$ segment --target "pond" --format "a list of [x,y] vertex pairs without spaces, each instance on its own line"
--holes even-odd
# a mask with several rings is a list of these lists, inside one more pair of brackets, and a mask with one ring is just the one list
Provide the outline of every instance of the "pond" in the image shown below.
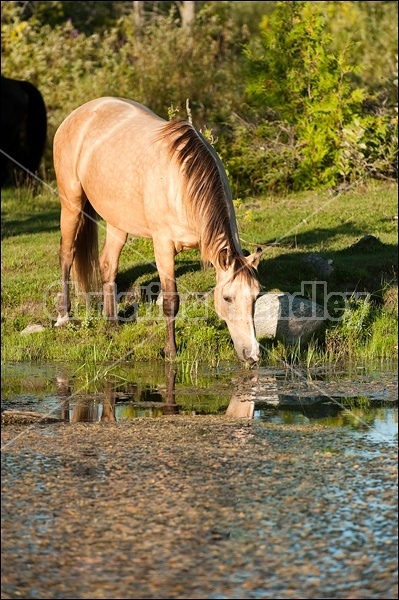
[[2,386],[2,408],[6,414],[10,410],[33,413],[41,413],[43,417],[75,422],[115,421],[140,417],[155,417],[171,414],[222,414],[280,424],[302,424],[315,423],[337,427],[345,427],[374,439],[396,442],[398,429],[397,387],[397,365],[393,363],[350,367],[305,369],[298,367],[276,368],[268,367],[246,370],[237,365],[226,364],[214,369],[200,368],[196,365],[179,365],[175,368],[163,363],[147,363],[85,366],[52,364],[8,363],[3,365]]

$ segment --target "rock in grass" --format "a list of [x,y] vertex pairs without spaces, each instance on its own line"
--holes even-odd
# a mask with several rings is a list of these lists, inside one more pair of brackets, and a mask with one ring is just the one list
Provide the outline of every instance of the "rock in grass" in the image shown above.
[[27,326],[25,329],[20,332],[21,335],[26,335],[45,331],[45,329],[42,325],[38,324],[34,324]]
[[380,239],[370,234],[367,234],[361,238],[349,247],[349,250],[354,253],[359,252],[359,253],[368,252],[373,252],[381,250],[384,246]]
[[315,253],[309,253],[304,257],[303,262],[310,267],[317,276],[324,280],[329,278],[334,272],[334,268],[332,265],[332,259],[323,259],[319,254]]
[[323,306],[302,297],[292,294],[271,292],[264,294],[258,298],[255,305],[254,322],[257,339],[267,338],[276,339],[288,344],[297,344],[306,345],[313,336],[317,336],[324,328],[327,316]]

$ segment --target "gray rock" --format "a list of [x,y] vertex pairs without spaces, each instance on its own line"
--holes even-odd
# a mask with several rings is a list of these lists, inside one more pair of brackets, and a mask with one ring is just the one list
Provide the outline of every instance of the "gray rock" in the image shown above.
[[277,339],[285,343],[292,344],[300,343],[306,345],[312,337],[320,333],[324,328],[327,317],[323,306],[295,294],[279,293],[264,293],[258,298],[255,305],[254,322],[257,339],[266,338]]
[[38,324],[34,324],[27,326],[25,329],[20,332],[21,335],[26,335],[45,331],[45,329],[42,325]]
[[310,253],[305,256],[303,260],[304,264],[310,266],[314,273],[319,277],[323,279],[328,279],[334,272],[334,268],[332,265],[332,259],[323,259],[319,254],[315,253]]

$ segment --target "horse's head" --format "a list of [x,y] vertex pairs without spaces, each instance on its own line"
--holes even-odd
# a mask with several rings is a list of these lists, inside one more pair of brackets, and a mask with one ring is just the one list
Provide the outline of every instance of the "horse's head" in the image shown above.
[[254,271],[258,265],[263,251],[259,247],[255,253],[247,257],[234,255],[229,255],[228,249],[224,249],[220,252],[216,271],[217,283],[214,294],[215,309],[220,318],[226,322],[232,338],[238,358],[244,362],[253,363],[259,361],[259,345],[256,339],[253,319],[255,302],[259,292],[259,284],[255,276]]

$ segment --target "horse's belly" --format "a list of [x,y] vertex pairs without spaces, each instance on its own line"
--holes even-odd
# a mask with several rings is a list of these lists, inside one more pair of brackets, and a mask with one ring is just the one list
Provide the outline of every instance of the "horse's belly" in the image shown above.
[[92,198],[86,193],[94,208],[102,219],[108,223],[121,230],[136,237],[142,237],[151,238],[152,234],[147,222],[143,206],[133,201],[121,202],[118,198],[102,201],[101,197]]
[[114,169],[110,163],[99,161],[93,161],[95,165],[89,164],[90,168],[83,170],[79,175],[85,193],[94,208],[103,220],[121,230],[138,237],[152,237],[146,214],[143,191],[131,171],[127,176],[127,169]]

